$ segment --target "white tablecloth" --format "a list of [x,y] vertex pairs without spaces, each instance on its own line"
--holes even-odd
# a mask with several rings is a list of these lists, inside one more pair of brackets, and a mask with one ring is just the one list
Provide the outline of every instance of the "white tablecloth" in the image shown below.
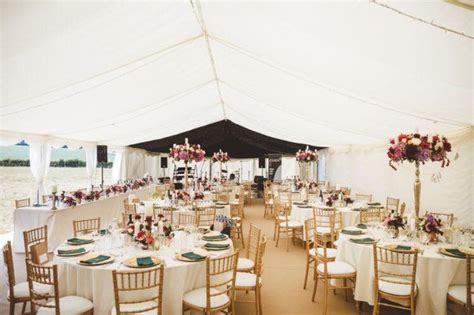
[[[80,265],[76,262],[82,258],[67,258],[55,256],[54,263],[58,264],[59,286],[59,291],[62,296],[69,295],[75,295],[82,296],[94,302],[94,315],[109,315],[111,310],[114,306],[114,294],[112,276],[112,270],[138,270],[129,268],[119,262],[133,256],[146,256],[153,255],[158,257],[165,263],[163,295],[163,314],[176,315],[182,315],[182,302],[184,294],[189,291],[200,287],[204,287],[206,283],[206,279],[205,262],[190,263],[174,260],[175,252],[171,247],[160,251],[146,251],[139,249],[132,250],[123,248],[100,253],[113,254],[116,256],[116,262],[103,266],[97,266],[93,267]],[[233,247],[231,246],[228,250],[216,252],[212,252],[212,255],[221,257],[233,253]],[[95,245],[89,245],[92,249]],[[232,245],[229,239],[227,242]]]
[[[449,285],[460,284],[465,284],[466,272],[465,261],[461,259],[447,257],[438,253],[438,247],[434,245],[424,247],[424,253],[419,255],[416,280],[418,288],[418,294],[416,303],[416,313],[421,315],[425,314],[436,315],[445,315],[447,312],[447,305],[446,300]],[[339,241],[336,260],[347,262],[356,268],[357,272],[357,276],[355,292],[355,300],[367,302],[373,306],[374,300],[374,292],[373,281],[374,273],[373,250],[372,245],[364,245],[353,243],[348,240],[348,236],[342,235]]]
[[74,207],[52,210],[48,207],[27,207],[15,209],[14,214],[14,225],[13,248],[16,253],[24,253],[23,231],[43,226],[48,224],[48,236],[49,250],[52,251],[62,242],[73,233],[73,220],[79,220],[100,217],[102,227],[107,226],[115,217],[120,220],[121,214],[124,208],[123,201],[127,198],[129,194],[134,194],[137,198],[144,199],[149,199],[155,188],[154,184],[151,186],[141,189],[87,203],[80,204]]

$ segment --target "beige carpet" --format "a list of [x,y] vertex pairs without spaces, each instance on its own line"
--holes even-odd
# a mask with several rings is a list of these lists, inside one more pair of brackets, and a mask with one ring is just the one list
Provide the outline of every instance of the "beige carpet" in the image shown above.
[[[309,279],[307,290],[303,290],[304,273],[306,254],[301,244],[294,246],[290,244],[290,252],[286,251],[285,238],[276,249],[275,243],[272,239],[273,231],[273,220],[263,218],[263,206],[260,201],[256,199],[251,206],[246,206],[246,217],[244,221],[244,232],[247,236],[249,224],[251,223],[262,229],[268,239],[268,243],[264,260],[263,290],[262,288],[263,313],[271,315],[291,314],[308,315],[322,314],[322,303],[323,295],[322,286],[319,287],[316,302],[311,302],[313,282]],[[359,314],[352,297],[346,302],[342,291],[335,295],[329,294],[328,314],[346,315],[351,314]],[[240,301],[253,301],[254,297],[252,291],[248,294],[239,293],[236,308],[236,313],[242,315],[255,314],[255,307],[253,303],[245,303]],[[8,314],[8,304],[6,300],[6,271],[2,263],[0,270],[0,314]],[[24,255],[14,255],[17,281],[24,281],[25,277]],[[409,314],[407,312],[383,308],[381,314]],[[364,303],[361,314],[371,314],[371,307]],[[0,241],[2,247],[6,240],[4,236]],[[16,314],[20,314],[21,307],[17,306]],[[449,314],[461,314],[458,312],[453,312]]]

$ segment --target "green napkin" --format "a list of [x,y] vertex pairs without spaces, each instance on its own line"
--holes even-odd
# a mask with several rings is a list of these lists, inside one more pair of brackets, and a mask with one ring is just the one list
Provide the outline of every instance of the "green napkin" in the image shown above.
[[137,257],[136,259],[138,267],[139,266],[151,266],[155,264],[151,258],[152,257]]
[[220,205],[229,205],[229,203],[227,202],[218,202],[215,204]]
[[222,209],[225,207],[221,205],[216,205],[216,209]]
[[374,242],[375,240],[369,237],[368,238],[358,239],[351,239],[352,242],[359,244],[370,244]]
[[398,245],[394,248],[397,250],[409,251],[413,248],[410,246]]
[[204,260],[206,257],[200,255],[193,252],[189,252],[181,254],[184,257],[191,260],[196,261]]
[[341,231],[343,234],[354,235],[359,235],[363,234],[363,231],[359,230],[348,230],[344,229]]
[[298,208],[312,208],[312,206],[306,205],[298,205]]
[[207,243],[206,242],[205,247],[215,249],[226,249],[230,247],[230,245],[228,244],[219,244],[211,243]]
[[103,236],[110,233],[109,232],[107,229],[101,229],[100,231],[99,229],[99,233],[102,237]]
[[81,245],[91,243],[93,242],[93,240],[87,239],[71,238],[72,239],[68,239],[67,242],[74,245]]
[[85,248],[82,248],[81,246],[81,248],[69,250],[62,250],[58,249],[58,254],[61,255],[69,255],[78,254],[86,252]]
[[350,210],[354,211],[358,211],[358,212],[362,209],[358,208],[353,208]]
[[293,202],[293,204],[298,205],[304,205],[307,203],[305,202],[300,202],[297,201]]
[[373,206],[377,206],[382,205],[378,202],[368,202],[367,205]]
[[104,255],[100,255],[96,257],[86,260],[82,260],[79,262],[86,264],[92,264],[90,265],[96,264],[107,260],[111,257],[110,256]]
[[356,228],[357,227],[363,229],[367,229],[367,225],[363,224],[357,224]]
[[223,234],[218,234],[220,235],[207,236],[203,236],[202,239],[206,241],[212,241],[221,240],[225,240],[226,238],[227,237]]
[[451,254],[460,258],[465,258],[465,254],[459,250],[454,248],[448,249],[449,248],[445,249],[445,251],[450,253]]

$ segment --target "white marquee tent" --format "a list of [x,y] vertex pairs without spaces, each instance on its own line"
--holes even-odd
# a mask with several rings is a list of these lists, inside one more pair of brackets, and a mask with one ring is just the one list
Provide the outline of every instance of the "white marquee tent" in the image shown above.
[[[450,209],[462,218],[474,220],[474,146],[473,133],[474,117],[473,94],[474,70],[474,11],[445,1],[323,1],[289,2],[252,1],[182,1],[115,2],[1,2],[1,60],[2,92],[0,108],[0,132],[2,144],[12,144],[24,139],[33,145],[31,159],[44,166],[49,154],[37,154],[50,145],[82,146],[88,150],[89,165],[94,165],[95,144],[104,144],[114,147],[118,151],[114,171],[116,178],[138,174],[152,164],[147,152],[128,149],[128,145],[165,137],[224,119],[269,136],[295,142],[327,147],[323,152],[327,179],[352,187],[354,191],[371,192],[380,199],[392,194],[412,204],[413,165],[404,165],[397,173],[388,168],[386,155],[387,139],[401,132],[442,133],[449,136],[459,157],[449,168],[440,170],[439,165],[428,165],[422,169],[423,191],[423,208]],[[38,166],[35,176],[40,182],[46,171]],[[429,180],[439,171],[443,177],[439,184]]]

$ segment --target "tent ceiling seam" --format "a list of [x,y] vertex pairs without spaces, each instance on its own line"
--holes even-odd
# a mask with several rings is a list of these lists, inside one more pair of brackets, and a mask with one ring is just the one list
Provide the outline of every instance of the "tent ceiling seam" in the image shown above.
[[226,86],[233,90],[250,98],[262,105],[267,106],[273,109],[277,110],[286,114],[291,115],[299,119],[303,120],[312,124],[323,126],[327,128],[351,134],[357,134],[357,135],[371,138],[376,139],[387,139],[384,137],[375,136],[366,134],[356,131],[340,128],[334,127],[328,123],[316,120],[306,118],[306,116],[302,116],[295,113],[286,111],[282,109],[278,106],[264,101],[259,100],[259,99],[252,95],[248,94],[248,92],[245,92],[240,89],[235,87],[227,82],[221,80],[221,83]]
[[[202,12],[202,8],[198,0],[190,0],[190,3],[198,23],[202,29],[206,44],[213,73],[216,82],[216,86],[219,97],[224,119],[226,120],[227,118],[225,107],[225,104],[223,100],[221,89],[219,82],[217,71],[216,67],[213,53],[210,45],[209,36],[204,18]],[[194,1],[196,1],[196,6],[194,5]]]
[[407,13],[381,2],[377,0],[370,0],[370,3],[372,3],[402,15],[420,22],[440,29],[457,35],[465,37],[470,39],[474,39],[474,36],[471,35],[466,33],[449,28],[443,26],[434,22],[435,21],[427,21],[423,19]]
[[244,55],[260,63],[287,74],[297,79],[308,83],[345,97],[354,99],[369,105],[390,111],[424,120],[430,121],[437,124],[439,122],[452,125],[464,127],[471,126],[469,124],[462,122],[434,117],[428,117],[418,113],[399,110],[389,105],[373,100],[367,99],[345,90],[332,86],[328,84],[315,81],[313,79],[309,78],[304,75],[287,69],[271,61],[266,60],[254,53],[237,45],[211,34],[210,33],[209,37],[220,44]]
[[[51,89],[38,95],[22,99],[0,107],[2,109],[14,106],[24,102],[40,98],[48,95],[52,93],[79,85],[113,72],[119,70],[136,63],[150,58],[157,55],[161,55],[160,57],[174,49],[194,41],[204,36],[200,33],[199,35],[191,37],[167,47],[135,59],[128,62],[93,75],[83,79],[78,80],[69,84]],[[40,107],[63,100],[89,90],[98,87],[135,71],[158,60],[159,58],[148,61],[148,62],[142,65],[103,82],[99,84],[76,92],[70,95],[47,102],[41,103],[31,107],[25,108],[15,112],[11,112],[0,116],[1,117],[11,115],[20,112]]]

